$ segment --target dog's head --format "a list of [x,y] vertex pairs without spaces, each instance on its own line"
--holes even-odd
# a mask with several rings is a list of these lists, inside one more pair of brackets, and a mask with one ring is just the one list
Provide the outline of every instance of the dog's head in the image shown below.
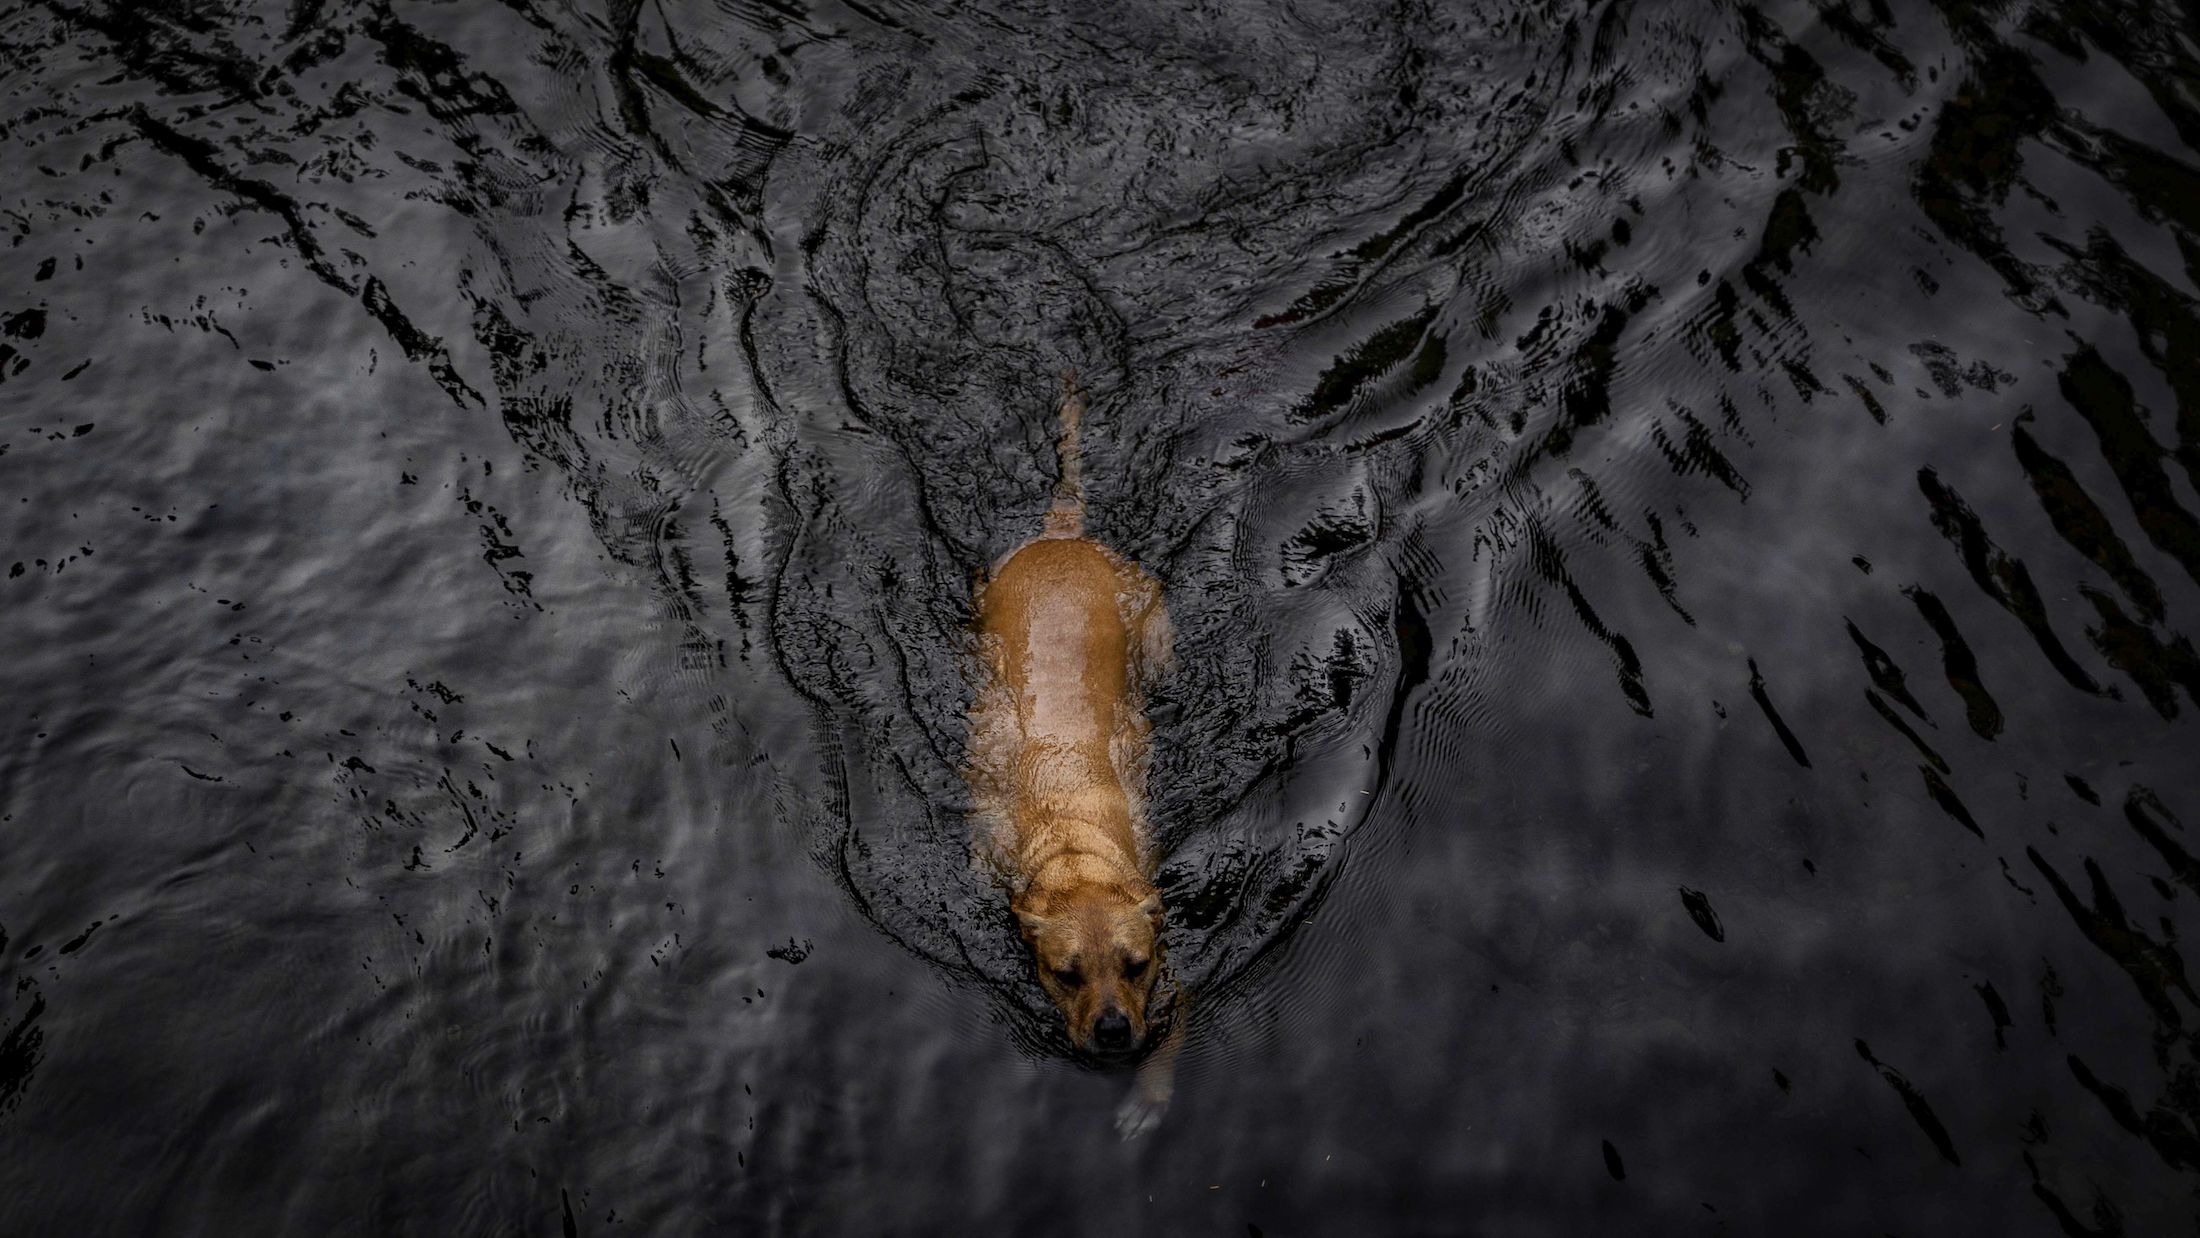
[[1070,1040],[1082,1051],[1103,1055],[1127,1054],[1141,1048],[1148,1034],[1147,1007],[1159,965],[1162,898],[1150,885],[1138,884],[1088,883],[1061,890],[1028,890],[1011,901],[1024,939],[1034,955],[1042,987],[1064,1015]]

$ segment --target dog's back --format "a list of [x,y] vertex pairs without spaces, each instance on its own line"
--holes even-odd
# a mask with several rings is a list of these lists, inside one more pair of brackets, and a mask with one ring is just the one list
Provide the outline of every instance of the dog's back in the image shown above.
[[1131,640],[1121,605],[1122,570],[1109,552],[1087,539],[1062,537],[1033,540],[1009,558],[986,585],[980,603],[979,628],[996,650],[996,670],[1016,703],[1025,743],[1106,756],[1107,742],[1133,692],[1130,672]]

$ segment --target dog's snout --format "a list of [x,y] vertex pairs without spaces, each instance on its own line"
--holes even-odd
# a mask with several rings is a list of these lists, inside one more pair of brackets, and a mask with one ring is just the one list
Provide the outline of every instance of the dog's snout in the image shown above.
[[1095,1021],[1093,1028],[1093,1040],[1100,1048],[1108,1050],[1122,1050],[1131,1047],[1132,1033],[1131,1023],[1126,1013],[1117,1009],[1109,1009],[1101,1014]]

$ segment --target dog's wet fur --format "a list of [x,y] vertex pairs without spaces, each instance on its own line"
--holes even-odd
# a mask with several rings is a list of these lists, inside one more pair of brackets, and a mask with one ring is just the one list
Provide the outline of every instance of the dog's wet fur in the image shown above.
[[1133,1056],[1148,1045],[1150,1004],[1162,969],[1163,900],[1153,881],[1153,854],[1142,808],[1149,729],[1142,689],[1167,659],[1168,622],[1157,583],[1137,566],[1084,534],[1078,429],[1084,406],[1072,380],[1065,376],[1060,445],[1061,479],[1041,533],[1006,556],[980,585],[976,602],[980,679],[971,712],[971,782],[980,817],[979,848],[1010,889],[1010,904],[1046,994],[1061,1012],[1069,1040],[1080,1052],[1105,1059]]

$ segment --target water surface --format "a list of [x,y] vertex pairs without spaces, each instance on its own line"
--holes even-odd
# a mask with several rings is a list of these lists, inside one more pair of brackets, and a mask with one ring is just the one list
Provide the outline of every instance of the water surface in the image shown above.
[[[21,0],[0,25],[0,1228],[12,1233],[2175,1233],[2191,1228],[2200,1155],[2200,1007],[2178,946],[2200,894],[2193,711],[2200,708],[2200,108],[2190,8],[2167,3],[1050,4]],[[1051,488],[1055,374],[1085,381],[1092,528],[1166,584],[1180,665],[1156,705],[1154,796],[1173,965],[1198,995],[1176,1103],[1158,1132],[1126,1144],[1109,1121],[1128,1080],[1072,1061],[962,823],[971,579],[1035,529]]]

